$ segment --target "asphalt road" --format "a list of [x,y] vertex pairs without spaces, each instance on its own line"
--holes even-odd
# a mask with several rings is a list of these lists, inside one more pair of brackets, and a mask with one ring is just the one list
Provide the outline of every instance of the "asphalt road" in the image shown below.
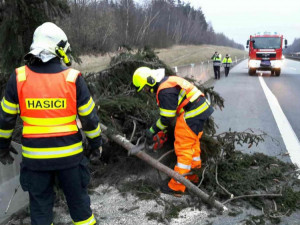
[[237,146],[237,149],[249,152],[261,152],[268,155],[277,157],[287,162],[294,162],[300,159],[300,147],[299,143],[300,133],[300,87],[300,62],[286,59],[284,62],[281,75],[279,77],[271,76],[269,72],[259,72],[254,76],[248,76],[247,59],[241,62],[230,71],[229,75],[226,79],[223,73],[221,79],[214,82],[215,90],[220,93],[225,100],[225,107],[221,112],[219,109],[214,112],[213,116],[219,128],[218,133],[226,131],[230,129],[237,131],[244,131],[251,127],[256,133],[266,132],[268,136],[265,138],[265,142],[258,145],[257,147]]

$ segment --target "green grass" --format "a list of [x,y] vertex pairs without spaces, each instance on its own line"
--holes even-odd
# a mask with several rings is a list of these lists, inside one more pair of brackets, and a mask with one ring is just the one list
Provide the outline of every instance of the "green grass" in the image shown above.
[[[211,60],[211,56],[217,51],[222,54],[223,58],[227,53],[230,54],[233,60],[237,57],[238,59],[247,56],[247,52],[240,50],[228,47],[208,45],[178,45],[170,48],[160,49],[155,49],[155,51],[161,60],[162,60],[168,65],[172,67],[177,66],[185,65],[193,63],[197,64],[203,61]],[[103,55],[88,55],[80,56],[83,63],[79,65],[74,62],[73,68],[77,69],[84,73],[91,72],[98,72],[108,67],[111,57],[115,56],[118,53],[110,53]]]

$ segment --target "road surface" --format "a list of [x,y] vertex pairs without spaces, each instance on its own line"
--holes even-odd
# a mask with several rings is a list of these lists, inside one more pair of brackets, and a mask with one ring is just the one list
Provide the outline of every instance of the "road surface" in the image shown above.
[[300,62],[286,59],[284,62],[281,75],[279,77],[271,76],[270,72],[258,72],[253,76],[248,76],[247,60],[245,60],[233,68],[227,78],[222,73],[221,79],[214,82],[215,90],[220,93],[225,100],[225,107],[222,111],[216,110],[213,115],[219,128],[218,132],[228,131],[230,127],[233,131],[243,131],[249,128],[253,129],[257,133],[264,132],[268,134],[264,142],[255,147],[249,149],[245,146],[241,147],[237,146],[238,149],[249,152],[260,152],[271,156],[275,156],[286,162],[292,162],[300,165],[300,147],[299,143],[300,133],[300,75]]

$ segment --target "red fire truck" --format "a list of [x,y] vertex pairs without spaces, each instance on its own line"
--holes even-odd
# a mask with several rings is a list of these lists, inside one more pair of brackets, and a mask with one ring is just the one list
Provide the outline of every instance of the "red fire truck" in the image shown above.
[[283,36],[276,33],[265,32],[263,33],[258,33],[254,35],[250,35],[250,39],[247,40],[247,44],[246,48],[250,47],[249,48],[249,52],[248,71],[249,75],[255,75],[257,70],[266,71],[271,71],[271,75],[280,76],[282,63],[284,58],[282,53],[283,47],[283,41],[286,49],[287,45],[287,40],[283,38]]

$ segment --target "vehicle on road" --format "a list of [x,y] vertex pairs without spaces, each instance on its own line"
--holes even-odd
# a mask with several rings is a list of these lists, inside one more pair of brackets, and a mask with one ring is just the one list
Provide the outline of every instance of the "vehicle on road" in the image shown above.
[[281,65],[282,67],[284,57],[282,53],[283,49],[283,42],[287,49],[287,40],[282,37],[284,36],[279,34],[268,32],[263,33],[258,33],[254,35],[250,35],[250,39],[247,40],[247,44],[246,48],[250,47],[249,49],[248,71],[249,75],[255,75],[257,70],[266,71],[271,71],[271,75],[280,76],[281,70]]

